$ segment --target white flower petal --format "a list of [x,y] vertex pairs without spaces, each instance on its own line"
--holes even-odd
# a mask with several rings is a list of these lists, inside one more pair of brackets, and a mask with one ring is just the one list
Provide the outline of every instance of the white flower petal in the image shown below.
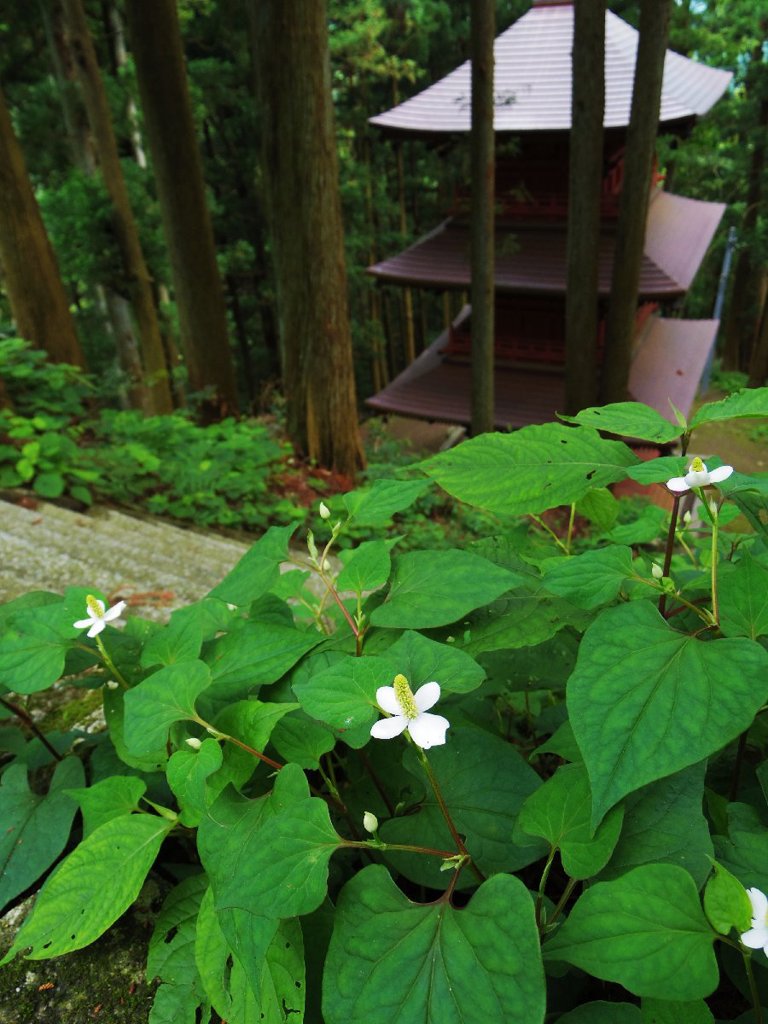
[[732,466],[725,465],[711,471],[709,474],[710,482],[717,483],[727,479],[734,471]]
[[690,488],[684,477],[678,477],[676,478],[672,478],[666,482],[667,488],[674,492],[682,493],[690,489]]
[[74,628],[81,629],[87,628],[92,626],[95,620],[88,616],[88,618],[76,621],[73,625]]
[[424,684],[415,692],[414,697],[416,706],[419,712],[423,712],[427,711],[435,705],[439,699],[441,691],[438,683],[433,681]]
[[396,715],[402,715],[402,709],[396,697],[394,688],[390,686],[385,686],[377,688],[376,695],[376,699],[378,706],[389,714]]
[[104,621],[111,621],[119,617],[126,607],[126,601],[121,601],[103,613],[103,617]]
[[414,743],[426,750],[435,745],[443,745],[445,741],[445,733],[451,724],[443,716],[426,713],[421,713],[416,720],[411,720],[408,724],[408,731]]
[[705,466],[701,471],[689,471],[684,478],[688,486],[692,488],[697,487],[702,487],[707,486],[710,482],[710,475]]
[[756,949],[762,948],[768,944],[768,931],[763,927],[759,927],[751,929],[740,936],[741,942],[749,948]]
[[87,634],[87,637],[93,638],[102,632],[105,628],[105,624],[103,620],[96,620],[92,625]]
[[746,890],[752,907],[753,918],[761,922],[765,921],[768,914],[768,897],[762,891],[755,887]]
[[395,717],[381,719],[373,724],[370,731],[371,736],[378,739],[391,739],[403,733],[410,722],[405,716],[400,715]]

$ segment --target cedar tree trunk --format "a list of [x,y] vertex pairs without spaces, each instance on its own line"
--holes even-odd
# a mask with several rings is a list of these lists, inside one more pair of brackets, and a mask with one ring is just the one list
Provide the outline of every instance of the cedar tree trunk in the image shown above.
[[206,202],[201,160],[196,138],[175,0],[127,0],[126,10],[146,130],[170,260],[175,297],[179,314],[182,347],[192,392],[212,388],[214,397],[205,404],[221,415],[237,411],[237,391],[229,344],[225,301],[216,259],[213,230]]
[[626,401],[637,307],[639,277],[644,245],[647,214],[658,124],[664,63],[668,33],[671,0],[641,0],[638,47],[630,121],[627,136],[624,175],[619,211],[610,300],[606,326],[606,345],[603,369],[601,398],[603,402]]
[[171,392],[163,346],[149,272],[141,249],[138,232],[122,171],[107,98],[81,0],[63,0],[67,31],[100,168],[112,206],[113,224],[125,275],[126,284],[137,323],[148,399],[145,411],[155,413],[169,412],[172,408]]
[[472,206],[471,211],[471,304],[472,359],[471,434],[476,435],[494,429],[494,206],[495,184],[494,109],[494,68],[495,0],[471,0],[471,135],[470,142]]
[[23,154],[12,127],[10,116],[2,91],[0,91],[0,260],[11,310],[19,336],[46,350],[51,360],[86,367],[69,308],[69,302],[29,179]]
[[351,475],[364,463],[358,425],[338,177],[338,163],[331,92],[325,3],[320,0],[253,0],[254,58],[262,123],[262,156],[266,204],[271,216],[271,231],[288,432],[298,449],[320,464]]
[[565,410],[569,415],[598,402],[597,344],[598,324],[598,264],[601,218],[600,204],[603,172],[603,126],[605,99],[605,2],[575,2],[572,74],[572,123],[570,136],[566,314],[565,337],[566,358],[565,387]]

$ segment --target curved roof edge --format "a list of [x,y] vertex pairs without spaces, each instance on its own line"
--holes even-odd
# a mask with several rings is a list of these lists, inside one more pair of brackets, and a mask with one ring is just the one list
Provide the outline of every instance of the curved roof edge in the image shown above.
[[[571,127],[571,54],[573,34],[573,5],[567,2],[536,4],[495,40],[495,128],[496,132],[565,131]],[[468,60],[447,76],[390,110],[370,118],[368,123],[391,132],[431,136],[469,132],[471,125],[471,64]],[[667,51],[662,89],[660,125],[703,116],[725,92],[733,73],[704,65],[672,51]],[[605,51],[606,85],[605,128],[626,127],[629,123],[638,37],[638,31],[607,10]]]

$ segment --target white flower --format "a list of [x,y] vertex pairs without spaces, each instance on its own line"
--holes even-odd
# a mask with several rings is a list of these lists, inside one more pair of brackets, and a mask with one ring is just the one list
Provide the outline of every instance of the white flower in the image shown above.
[[756,888],[751,888],[746,891],[752,907],[751,928],[740,936],[742,943],[749,948],[754,949],[762,948],[768,957],[768,898],[763,892]]
[[733,466],[724,466],[708,471],[706,466],[700,458],[694,457],[685,476],[673,478],[667,481],[667,486],[672,492],[683,493],[693,488],[699,488],[718,483],[728,478],[733,472]]
[[87,612],[87,617],[74,623],[74,628],[81,629],[90,627],[87,636],[93,638],[103,631],[107,623],[119,617],[122,613],[126,606],[126,602],[121,601],[107,610],[104,602],[88,594],[86,598]]
[[427,750],[434,745],[441,745],[445,743],[445,733],[451,724],[444,717],[426,713],[440,699],[440,685],[434,681],[423,684],[414,694],[411,690],[407,680],[403,675],[399,674],[395,677],[393,686],[379,687],[376,692],[376,699],[379,707],[391,717],[379,720],[371,727],[371,734],[374,738],[383,739],[393,738],[406,731],[417,746]]
[[377,817],[371,812],[365,810],[363,817],[363,825],[366,831],[372,834],[376,833],[379,827],[379,823]]

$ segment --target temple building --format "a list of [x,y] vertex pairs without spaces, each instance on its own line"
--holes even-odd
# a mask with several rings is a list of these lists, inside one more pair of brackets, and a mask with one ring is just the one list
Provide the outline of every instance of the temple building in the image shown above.
[[[514,156],[498,155],[496,169],[495,352],[495,424],[500,430],[549,421],[564,408],[566,253],[573,13],[571,0],[534,0],[532,8],[495,40],[495,129],[500,155],[504,138],[515,139]],[[655,173],[647,219],[629,387],[631,398],[651,405],[667,418],[673,418],[669,401],[688,414],[716,337],[718,322],[665,316],[688,292],[722,217],[726,205],[695,200],[664,191],[663,182]],[[393,381],[366,401],[376,411],[469,425],[472,308],[465,306],[452,324]],[[608,10],[605,28],[605,107],[599,272],[600,350],[610,286],[626,130],[629,123],[638,32]],[[458,195],[449,218],[405,250],[368,268],[378,281],[416,287],[467,292],[470,287],[469,191]],[[438,82],[369,122],[391,136],[444,141],[470,132],[471,65],[467,62]],[[683,135],[725,92],[732,75],[668,51],[664,66],[659,132]]]

